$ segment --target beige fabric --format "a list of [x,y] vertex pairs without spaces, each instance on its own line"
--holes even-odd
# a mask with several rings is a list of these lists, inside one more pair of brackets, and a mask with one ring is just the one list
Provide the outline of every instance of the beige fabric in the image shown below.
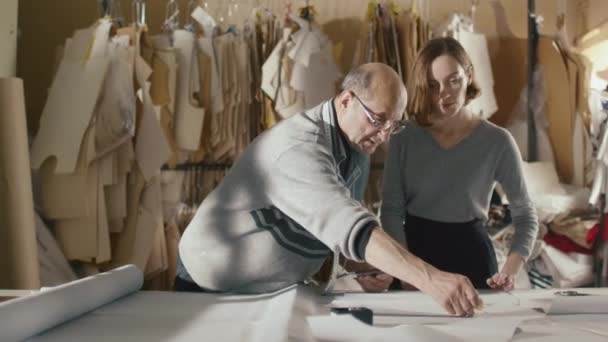
[[598,221],[597,217],[589,219],[585,219],[577,216],[564,214],[548,224],[549,230],[557,234],[564,236],[568,238],[578,245],[584,248],[591,249],[592,245],[593,244],[587,243],[586,238],[589,231]]

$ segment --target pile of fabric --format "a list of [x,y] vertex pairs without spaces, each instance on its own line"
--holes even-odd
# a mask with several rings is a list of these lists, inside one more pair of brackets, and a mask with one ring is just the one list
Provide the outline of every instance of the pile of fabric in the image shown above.
[[[519,288],[573,287],[590,285],[593,279],[592,259],[591,255],[593,242],[597,237],[600,218],[599,212],[588,203],[589,189],[560,184],[553,162],[537,162],[535,163],[524,163],[524,171],[529,192],[539,216],[539,233],[532,254],[528,260],[527,268],[518,275],[517,283]],[[501,215],[493,214],[497,219],[491,222],[495,229],[490,228],[499,263],[505,262],[514,230],[508,221],[508,213]],[[504,205],[501,210],[508,210],[508,205]]]

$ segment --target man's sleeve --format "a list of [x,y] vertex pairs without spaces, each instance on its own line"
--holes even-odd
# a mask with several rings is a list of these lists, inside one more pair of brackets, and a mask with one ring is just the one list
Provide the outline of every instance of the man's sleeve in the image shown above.
[[377,218],[358,201],[352,197],[349,189],[339,181],[336,166],[329,152],[320,145],[303,143],[287,150],[278,157],[273,168],[273,174],[269,177],[268,192],[270,202],[280,210],[303,227],[332,250],[338,249],[347,258],[358,261],[363,261],[358,249],[359,235],[370,225],[379,225]]

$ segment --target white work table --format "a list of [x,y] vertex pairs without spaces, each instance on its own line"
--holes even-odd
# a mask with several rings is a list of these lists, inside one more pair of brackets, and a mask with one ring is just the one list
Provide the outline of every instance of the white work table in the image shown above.
[[[273,294],[249,296],[233,296],[212,294],[139,291],[141,284],[139,272],[132,266],[110,273],[0,303],[0,341],[24,340],[31,341],[302,341],[389,341],[394,340],[443,341],[608,341],[608,314],[572,314],[546,315],[554,300],[565,300],[565,309],[581,312],[608,299],[608,289],[575,289],[590,296],[578,297],[561,297],[554,294],[555,290],[539,290],[481,293],[486,306],[472,318],[456,318],[445,315],[429,297],[419,292],[400,291],[376,294],[352,293],[322,296],[312,287],[300,285]],[[330,305],[339,307],[364,306],[373,310],[374,326],[365,325],[348,314],[338,315],[330,313]],[[607,307],[596,309],[600,312],[608,312]]]

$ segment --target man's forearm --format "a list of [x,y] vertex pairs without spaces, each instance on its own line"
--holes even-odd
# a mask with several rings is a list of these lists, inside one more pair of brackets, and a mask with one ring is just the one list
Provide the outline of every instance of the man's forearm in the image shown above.
[[430,283],[432,274],[437,270],[434,267],[409,252],[402,246],[388,235],[381,227],[376,227],[371,234],[370,238],[365,250],[365,258],[368,263],[384,272],[409,283],[420,289],[424,288]]
[[375,227],[365,248],[365,258],[367,262],[382,271],[409,283],[428,294],[448,312],[455,315],[464,316],[469,316],[473,314],[475,308],[483,304],[478,294],[468,278],[459,274],[443,272],[410,253],[406,249],[393,239],[380,227]]

